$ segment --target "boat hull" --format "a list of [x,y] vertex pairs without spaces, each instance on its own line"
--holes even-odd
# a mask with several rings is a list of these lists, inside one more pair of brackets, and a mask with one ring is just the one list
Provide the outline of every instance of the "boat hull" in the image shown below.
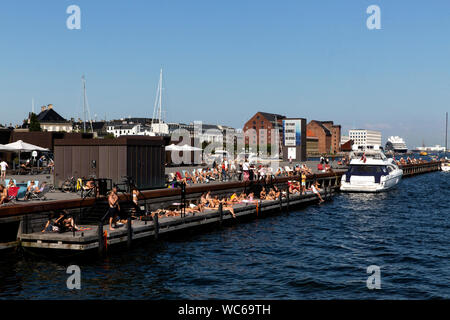
[[386,191],[394,187],[399,184],[402,178],[403,173],[393,175],[389,175],[382,183],[377,183],[370,181],[355,181],[351,179],[349,183],[345,181],[345,174],[342,178],[341,183],[340,190],[344,192],[370,192],[368,193],[382,192]]

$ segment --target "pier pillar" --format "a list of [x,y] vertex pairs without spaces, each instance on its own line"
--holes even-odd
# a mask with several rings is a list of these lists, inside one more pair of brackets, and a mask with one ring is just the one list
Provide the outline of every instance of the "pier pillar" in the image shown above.
[[157,212],[154,217],[154,225],[155,235],[154,233],[155,239],[158,239],[159,229],[159,215]]
[[104,250],[104,243],[103,228],[103,224],[101,221],[98,226],[98,251],[100,255],[103,254]]
[[289,203],[290,201],[289,188],[286,188],[286,196],[287,200],[286,211],[289,212]]
[[132,226],[132,221],[131,216],[128,216],[127,223],[127,245],[129,249],[131,247],[132,239],[132,233],[133,235]]
[[223,204],[221,203],[220,202],[219,207],[220,223],[220,225],[222,225],[223,219]]
[[282,194],[280,191],[279,200],[280,211],[282,211]]

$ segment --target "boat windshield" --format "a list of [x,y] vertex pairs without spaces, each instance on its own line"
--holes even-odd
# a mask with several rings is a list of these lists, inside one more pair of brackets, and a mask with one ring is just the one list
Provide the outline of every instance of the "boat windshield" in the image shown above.
[[387,170],[386,166],[366,165],[350,165],[349,169],[348,170],[348,174],[355,175],[362,175],[366,176],[367,175],[382,174],[386,174]]
[[353,152],[351,156],[352,159],[359,159],[363,157],[363,155],[365,155],[367,159],[368,158],[379,160],[383,160],[387,158],[386,157],[383,153],[379,152]]

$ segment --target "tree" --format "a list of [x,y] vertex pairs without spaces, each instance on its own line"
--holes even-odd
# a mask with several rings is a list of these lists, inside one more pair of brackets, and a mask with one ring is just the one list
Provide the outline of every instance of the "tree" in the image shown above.
[[30,118],[29,131],[32,132],[37,132],[41,131],[40,122],[39,122],[35,113],[31,113]]
[[104,138],[105,139],[114,139],[115,137],[113,133],[109,133],[105,135]]

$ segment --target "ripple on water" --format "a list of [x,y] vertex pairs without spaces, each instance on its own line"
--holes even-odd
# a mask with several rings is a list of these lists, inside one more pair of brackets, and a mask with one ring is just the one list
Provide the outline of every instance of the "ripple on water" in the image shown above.
[[[433,173],[403,180],[396,189],[380,194],[338,194],[333,201],[322,205],[314,205],[291,212],[179,239],[154,243],[109,257],[103,260],[78,262],[82,271],[82,290],[75,292],[67,290],[65,286],[67,265],[38,259],[19,259],[10,255],[0,261],[0,298],[37,299],[264,299],[423,299],[450,298],[450,250],[448,245],[450,224],[448,200],[450,196],[450,174]],[[381,267],[382,290],[371,291],[366,289],[367,267],[374,264]]]

